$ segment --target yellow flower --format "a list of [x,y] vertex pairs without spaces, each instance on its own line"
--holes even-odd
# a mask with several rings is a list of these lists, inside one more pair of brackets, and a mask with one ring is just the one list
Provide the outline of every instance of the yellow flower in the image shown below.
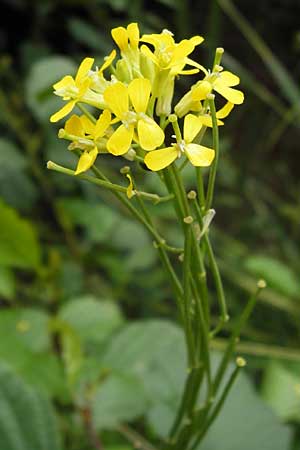
[[94,62],[94,58],[85,58],[80,65],[74,80],[73,76],[67,75],[58,82],[53,85],[54,93],[59,96],[63,97],[64,100],[68,100],[68,103],[65,105],[57,112],[50,117],[50,122],[56,122],[68,115],[73,109],[77,102],[81,100],[84,95],[89,87],[90,83],[90,79],[86,77]]
[[[203,42],[203,37],[199,36],[195,36],[189,39],[185,39],[178,43],[175,43],[172,33],[165,29],[162,33],[158,34],[143,35],[141,41],[150,44],[154,46],[154,53],[144,44],[141,48],[141,52],[150,58],[158,68],[160,70],[170,70],[172,75],[183,74],[190,74],[198,72],[198,69],[203,67],[188,58],[188,55],[194,51],[195,47]],[[186,64],[188,64],[197,68],[185,71],[183,69]]]
[[244,95],[242,91],[232,88],[237,85],[238,85],[240,81],[239,77],[228,71],[222,72],[222,68],[218,68],[221,70],[211,73],[206,72],[206,75],[204,79],[196,83],[181,99],[175,107],[175,113],[180,117],[182,117],[190,111],[201,111],[202,107],[201,101],[206,99],[207,95],[213,91],[217,92],[221,95],[231,104],[237,105],[243,103],[244,99]]
[[[115,131],[109,139],[107,143],[107,150],[114,155],[124,155],[129,149],[133,139],[137,140],[142,148],[147,151],[152,150],[160,146],[164,140],[164,132],[154,120],[146,114],[151,92],[151,84],[148,79],[138,78],[131,81],[127,88],[122,82],[117,82],[109,86],[104,93],[104,99],[108,108],[115,114],[117,121],[123,122]],[[137,131],[137,138],[134,134],[135,128]]]
[[73,115],[66,123],[65,128],[65,132],[75,138],[72,148],[80,148],[84,150],[79,159],[75,174],[77,175],[86,171],[93,165],[99,152],[99,146],[101,138],[104,136],[111,122],[111,112],[105,109],[98,119],[96,123],[91,122],[86,116],[81,116]]
[[[208,93],[212,91],[216,91],[221,95],[228,101],[234,104],[239,104],[243,103],[244,99],[244,93],[232,87],[238,85],[240,81],[239,77],[228,71],[222,71],[212,75],[208,75],[204,81],[199,83],[193,88],[192,93],[192,97],[193,101],[197,101],[205,99]],[[210,85],[208,87],[207,83]]]
[[188,114],[184,119],[183,140],[169,147],[149,152],[145,157],[144,162],[149,169],[153,171],[158,171],[167,167],[184,153],[193,165],[199,167],[206,167],[211,165],[215,155],[215,151],[212,149],[192,142],[199,132],[202,126],[202,121],[196,116],[192,114]]

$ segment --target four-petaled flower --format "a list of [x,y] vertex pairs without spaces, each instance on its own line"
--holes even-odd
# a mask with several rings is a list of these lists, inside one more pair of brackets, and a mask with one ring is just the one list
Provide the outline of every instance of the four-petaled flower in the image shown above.
[[[151,59],[159,70],[171,70],[172,75],[183,74],[192,74],[198,72],[198,69],[203,68],[199,64],[188,58],[188,55],[194,51],[195,47],[203,42],[203,37],[199,36],[195,36],[189,39],[184,39],[179,43],[175,43],[172,33],[165,29],[162,33],[158,34],[143,35],[140,41],[150,44],[154,46],[154,52],[152,51],[144,44],[141,48],[141,52]],[[196,67],[197,69],[183,70],[183,69],[186,64]]]
[[54,94],[62,97],[69,102],[65,105],[57,112],[50,117],[50,122],[56,122],[68,115],[73,109],[77,102],[81,100],[84,95],[89,87],[91,80],[87,76],[88,73],[92,66],[94,62],[94,58],[85,58],[80,65],[74,80],[73,76],[67,75],[58,82],[53,85],[54,90]]
[[158,171],[167,167],[183,154],[185,154],[189,160],[194,166],[201,167],[205,167],[210,166],[215,156],[215,152],[213,149],[194,143],[192,143],[202,127],[202,120],[193,114],[188,114],[184,120],[183,139],[169,147],[149,152],[145,157],[144,162],[149,169],[153,171]]
[[[129,149],[134,138],[143,149],[149,151],[158,147],[164,142],[164,132],[154,120],[146,114],[151,92],[151,82],[147,79],[139,78],[132,80],[128,86],[120,82],[110,85],[104,92],[104,99],[108,108],[114,113],[118,121],[122,122],[109,139],[107,143],[107,148],[109,152],[115,155],[124,155]],[[135,137],[135,129],[138,133]]]
[[96,123],[94,123],[86,116],[80,116],[74,115],[67,121],[64,129],[66,133],[75,137],[73,148],[80,148],[84,150],[79,159],[75,174],[77,175],[86,171],[89,170],[94,163],[99,152],[98,143],[99,139],[104,136],[111,122],[111,112],[105,109],[98,119]]

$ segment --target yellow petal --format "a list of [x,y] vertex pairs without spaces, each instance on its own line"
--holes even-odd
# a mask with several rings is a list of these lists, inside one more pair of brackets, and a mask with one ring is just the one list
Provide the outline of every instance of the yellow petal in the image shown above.
[[185,63],[192,66],[197,68],[201,71],[206,75],[208,75],[208,71],[206,70],[204,66],[201,65],[195,61],[187,57],[186,59],[185,57]]
[[200,45],[204,40],[205,39],[201,36],[197,35],[198,36],[194,36],[188,40],[195,46]]
[[50,122],[52,122],[53,123],[58,121],[66,116],[71,112],[74,107],[76,103],[76,101],[74,100],[72,100],[65,105],[57,112],[50,117]]
[[188,144],[185,148],[185,152],[188,158],[193,165],[199,167],[206,167],[210,166],[215,156],[215,151],[212,149],[201,145],[195,144]]
[[240,81],[239,77],[228,71],[225,71],[220,73],[220,79],[222,80],[222,84],[227,85],[225,86],[230,87],[238,85],[240,82]]
[[218,82],[217,85],[215,82],[214,86],[214,90],[224,97],[225,99],[234,104],[242,104],[244,100],[244,93],[239,90],[228,87]]
[[65,127],[65,131],[69,134],[77,136],[83,136],[84,134],[84,130],[82,125],[81,118],[77,115],[72,115],[66,122]]
[[[199,119],[202,124],[203,125],[207,127],[211,127],[211,129],[213,125],[212,122],[212,117],[208,115],[201,115],[200,114]],[[220,120],[217,119],[217,125],[220,126],[225,124]]]
[[53,85],[53,88],[56,90],[64,89],[67,87],[71,87],[75,86],[75,82],[72,76],[68,75],[64,77],[59,81]]
[[132,178],[128,173],[126,176],[129,180],[129,184],[127,188],[126,193],[127,197],[130,199],[136,194],[134,190],[134,188]]
[[147,120],[139,120],[137,129],[138,131],[138,136],[140,145],[143,149],[148,151],[153,150],[163,144],[164,138],[164,132],[159,126],[153,119],[147,118]]
[[145,155],[144,161],[146,165],[150,170],[154,171],[158,171],[163,169],[171,164],[176,159],[178,155],[178,152],[175,145],[171,147],[169,147],[153,151],[150,152]]
[[154,62],[155,65],[159,65],[159,62],[157,58],[154,54],[146,45],[142,45],[141,50],[142,53],[147,57]]
[[127,30],[123,27],[118,27],[111,30],[112,37],[113,39],[114,40],[122,52],[124,50],[128,47],[128,35]]
[[78,70],[75,78],[75,82],[76,84],[80,82],[87,74],[91,68],[94,62],[94,58],[92,58],[86,57],[81,63]]
[[191,75],[195,74],[199,72],[199,69],[186,69],[188,70],[183,70],[177,71],[177,74],[182,75]]
[[140,35],[139,29],[137,23],[132,23],[127,26],[127,28],[128,36],[130,44],[133,49],[137,49],[138,47]]
[[129,128],[129,131],[124,125],[120,125],[117,129],[109,139],[107,143],[107,148],[109,152],[116,156],[122,155],[126,153],[129,149],[132,141],[133,136],[134,128],[133,126]]
[[89,78],[87,78],[82,81],[81,81],[79,85],[80,87],[77,97],[78,99],[82,97],[86,92],[90,85],[92,80]]
[[189,143],[192,142],[199,132],[202,127],[202,124],[198,117],[192,114],[189,114],[185,117],[184,122],[184,129],[183,134],[185,142]]
[[139,78],[132,80],[128,87],[128,93],[132,104],[136,112],[145,113],[147,108],[151,91],[151,83],[148,79],[142,78]]
[[96,147],[90,151],[84,151],[80,157],[77,166],[75,173],[75,175],[85,172],[91,168],[91,167],[94,163],[97,157],[98,153],[98,151]]
[[96,139],[103,136],[106,130],[110,124],[111,119],[111,115],[110,111],[106,110],[104,110],[102,114],[100,116],[95,125],[94,139],[95,138]]
[[156,48],[162,48],[171,47],[175,45],[175,44],[172,33],[167,33],[161,32],[163,33],[157,34],[143,35],[140,41],[148,43],[152,45]]
[[205,99],[206,99],[207,94],[208,94],[212,91],[212,87],[210,83],[206,81],[202,81],[193,88],[191,92],[192,92],[192,99],[195,101],[199,101]]
[[109,67],[115,58],[116,56],[116,50],[113,50],[106,58],[104,62],[98,71],[98,73],[102,73],[105,69]]
[[80,117],[81,123],[84,130],[85,134],[91,135],[93,136],[95,132],[95,124],[86,116],[84,115]]
[[219,110],[218,110],[216,114],[217,118],[222,119],[228,116],[233,108],[235,104],[228,102],[224,105],[224,107]]
[[173,52],[169,66],[170,67],[175,64],[179,62],[178,61],[182,60],[186,57],[194,50],[194,46],[193,43],[185,39],[181,41],[181,42],[177,44]]
[[128,91],[126,86],[122,82],[118,82],[109,86],[108,86],[104,92],[104,100],[108,106],[116,116],[122,119],[123,115],[128,111],[129,107]]

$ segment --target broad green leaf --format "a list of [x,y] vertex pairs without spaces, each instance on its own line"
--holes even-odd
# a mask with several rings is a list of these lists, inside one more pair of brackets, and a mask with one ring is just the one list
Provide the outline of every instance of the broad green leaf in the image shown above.
[[14,267],[26,269],[38,269],[40,262],[40,248],[34,228],[30,222],[20,217],[15,210],[0,201],[0,214],[1,218],[0,225],[0,265],[8,267]]
[[17,308],[13,309],[2,309],[0,315],[0,352],[5,351],[7,339],[9,340],[17,345],[19,343],[26,348],[34,352],[40,352],[48,350],[50,347],[50,339],[48,327],[48,318],[47,314],[40,310],[28,308]]
[[87,239],[92,242],[102,242],[112,239],[114,228],[120,224],[119,215],[115,213],[113,209],[105,205],[98,202],[91,202],[78,198],[68,198],[66,199],[62,199],[59,203],[60,206],[74,224],[83,227],[86,234]]
[[116,304],[111,301],[105,300],[98,300],[94,297],[90,296],[85,296],[70,301],[62,307],[59,313],[59,317],[74,329],[82,341],[89,343],[95,343],[100,344],[105,340],[122,324],[123,320],[121,313]]
[[[54,55],[43,58],[33,64],[26,80],[25,92],[27,102],[37,120],[43,123],[48,122],[51,115],[60,109],[63,105],[64,101],[53,94],[53,90],[52,85],[58,81],[64,76],[68,74],[74,76],[76,72],[76,66],[72,60],[66,57]],[[78,61],[79,66],[80,61]]]
[[113,338],[107,348],[106,352],[104,353],[102,362],[104,366],[119,371],[128,373],[139,374],[142,378],[147,373],[153,361],[157,358],[159,354],[163,354],[169,350],[170,343],[179,332],[176,326],[167,321],[159,320],[141,320],[126,326]]
[[279,261],[270,257],[262,255],[255,255],[247,258],[245,262],[245,268],[252,274],[260,278],[265,279],[268,285],[272,288],[285,295],[292,297],[300,298],[300,283],[297,277],[294,273],[291,268]]
[[98,429],[105,428],[113,428],[124,421],[130,421],[140,416],[147,411],[148,401],[141,382],[138,378],[131,375],[112,375],[97,388],[93,401],[93,420],[95,425]]
[[38,310],[20,308],[18,309],[9,309],[0,311],[0,362],[4,362],[32,386],[36,387],[52,396],[63,398],[66,396],[64,377],[61,364],[57,356],[51,352],[50,339],[48,327],[48,316],[44,313]]
[[48,399],[40,393],[27,385],[9,369],[5,366],[1,364],[0,369],[0,437],[1,449],[10,450],[61,450],[61,441],[55,416],[53,409]]
[[284,420],[293,420],[300,421],[300,370],[298,368],[298,373],[281,363],[275,361],[271,361],[265,371],[261,390],[262,396],[266,402],[270,405],[277,415]]
[[102,362],[107,369],[111,369],[120,373],[133,374],[138,377],[142,384],[149,400],[147,411],[147,420],[156,433],[163,436],[168,432],[178,405],[186,376],[186,355],[182,332],[178,327],[167,321],[159,320],[144,320],[126,326],[112,341],[103,357]]
[[61,402],[69,400],[69,392],[67,389],[65,377],[61,361],[54,353],[47,352],[39,353],[33,353],[27,351],[22,360],[22,364],[17,364],[17,367],[10,365],[16,372],[28,384],[52,397],[56,398]]
[[16,287],[16,282],[15,277],[13,272],[10,268],[2,267],[0,265],[0,297],[2,297],[8,300],[10,300],[14,298]]

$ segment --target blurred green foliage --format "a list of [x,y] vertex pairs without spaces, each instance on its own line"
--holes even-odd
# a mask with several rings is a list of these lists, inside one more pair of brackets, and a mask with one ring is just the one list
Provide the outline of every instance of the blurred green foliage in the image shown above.
[[[249,0],[234,3],[228,0],[211,1],[71,0],[56,1],[2,0],[0,46],[0,197],[0,450],[98,450],[131,450],[140,438],[131,427],[154,442],[166,434],[180,397],[184,377],[185,357],[181,331],[174,323],[176,311],[169,286],[166,282],[150,238],[145,231],[129,218],[110,194],[80,181],[47,172],[45,162],[49,159],[73,168],[76,162],[47,120],[60,103],[52,94],[51,85],[66,73],[73,73],[83,56],[95,56],[99,64],[112,47],[111,27],[138,21],[143,32],[171,29],[178,39],[200,33],[206,37],[205,44],[198,52],[199,61],[210,64],[208,56],[217,45],[225,48],[224,65],[239,74],[247,100],[221,132],[222,157],[218,178],[213,237],[229,300],[230,314],[234,318],[241,310],[258,277],[264,277],[269,284],[243,336],[239,350],[248,354],[248,376],[242,376],[227,401],[223,412],[200,449],[227,449],[300,450],[300,328],[299,233],[300,211],[298,154],[300,97],[300,51],[299,4],[298,0],[265,1],[255,5]],[[170,206],[153,206],[153,213],[162,230],[168,228],[175,244],[179,244]],[[120,163],[103,157],[100,165],[112,178],[117,177]],[[141,169],[140,173],[150,191],[157,190],[152,177]],[[185,168],[186,181],[193,187],[193,174]],[[225,330],[216,348],[220,350],[229,330]]]

